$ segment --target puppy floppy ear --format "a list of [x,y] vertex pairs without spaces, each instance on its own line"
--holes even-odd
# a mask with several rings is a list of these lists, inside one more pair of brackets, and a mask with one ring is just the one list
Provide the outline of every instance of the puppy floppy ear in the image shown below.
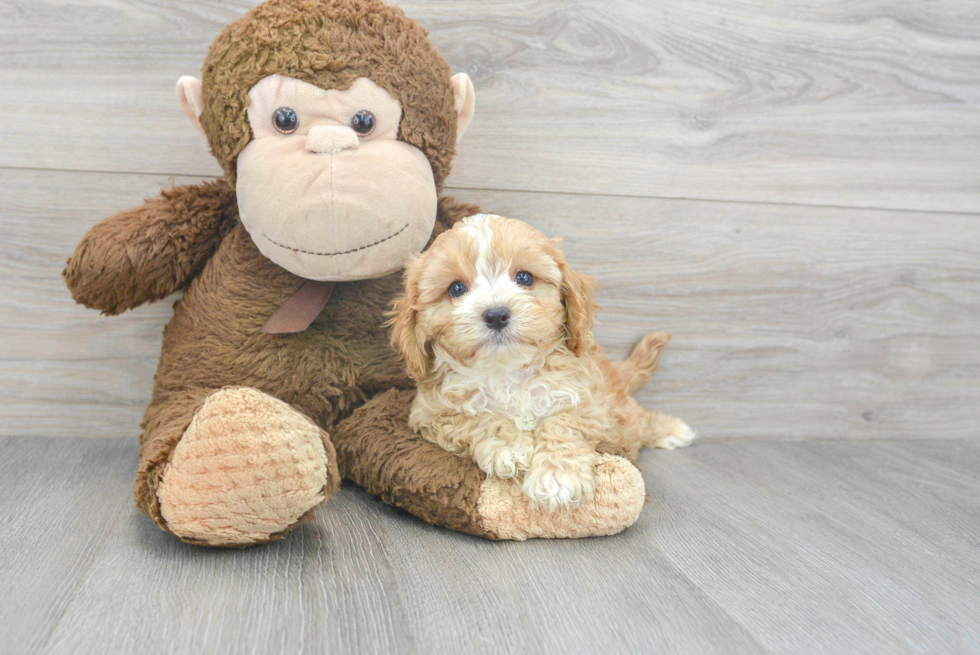
[[429,363],[424,336],[420,334],[417,328],[419,293],[419,281],[421,274],[420,260],[415,260],[406,267],[404,293],[393,301],[387,324],[392,328],[391,337],[391,345],[404,359],[408,374],[416,381],[422,381],[427,371]]
[[595,295],[599,284],[590,276],[576,272],[569,265],[564,255],[559,250],[555,258],[562,276],[561,290],[562,298],[566,313],[565,327],[568,338],[568,347],[575,355],[580,356],[591,353],[597,346],[592,336],[592,330],[597,310]]

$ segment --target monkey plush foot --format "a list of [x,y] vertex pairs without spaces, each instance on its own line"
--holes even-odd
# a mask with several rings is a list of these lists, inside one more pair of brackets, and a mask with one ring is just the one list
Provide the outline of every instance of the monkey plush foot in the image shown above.
[[409,428],[407,418],[415,391],[392,389],[377,396],[340,423],[332,435],[343,474],[367,490],[431,523],[491,539],[522,540],[530,538],[573,538],[617,534],[637,521],[645,501],[645,486],[640,472],[629,459],[626,449],[609,444],[597,445],[594,494],[573,509],[550,512],[537,507],[523,494],[520,483],[512,479],[488,478],[470,458],[457,456],[423,439]]
[[520,540],[531,538],[574,538],[617,534],[637,521],[645,500],[645,487],[639,470],[624,457],[611,454],[600,454],[595,469],[595,490],[591,497],[570,509],[563,508],[552,512],[542,508],[523,493],[520,485],[512,481],[488,478],[482,484],[478,507],[483,526],[499,539]]
[[332,447],[319,428],[306,417],[285,403],[255,389],[239,387],[218,390],[205,399],[176,446],[157,490],[161,514],[170,530],[185,541],[210,546],[246,546],[279,538],[332,493],[339,481]]

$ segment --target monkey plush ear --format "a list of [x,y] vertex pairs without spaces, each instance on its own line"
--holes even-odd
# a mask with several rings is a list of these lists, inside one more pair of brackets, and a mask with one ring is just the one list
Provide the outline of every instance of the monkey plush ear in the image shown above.
[[457,112],[457,129],[456,142],[458,143],[461,139],[473,117],[475,109],[475,94],[474,87],[471,80],[467,74],[463,73],[458,73],[452,77],[452,83],[455,99],[455,108]]
[[194,126],[203,134],[204,131],[199,119],[204,107],[202,88],[201,81],[191,76],[182,76],[178,81],[176,87],[176,94],[179,104]]

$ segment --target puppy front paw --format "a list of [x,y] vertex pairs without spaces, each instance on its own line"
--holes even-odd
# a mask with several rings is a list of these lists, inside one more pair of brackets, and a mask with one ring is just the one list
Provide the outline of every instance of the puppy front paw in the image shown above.
[[694,430],[680,419],[673,418],[673,423],[666,434],[655,439],[654,442],[654,447],[665,449],[672,449],[686,446],[695,440],[697,436]]
[[522,491],[534,505],[553,513],[561,508],[570,509],[591,498],[595,491],[595,477],[594,472],[596,457],[595,452],[572,457],[555,457],[540,453],[532,460],[532,464],[525,473]]
[[533,446],[530,440],[519,440],[514,442],[481,449],[476,454],[477,465],[490,477],[505,478],[517,478],[529,467],[533,451]]

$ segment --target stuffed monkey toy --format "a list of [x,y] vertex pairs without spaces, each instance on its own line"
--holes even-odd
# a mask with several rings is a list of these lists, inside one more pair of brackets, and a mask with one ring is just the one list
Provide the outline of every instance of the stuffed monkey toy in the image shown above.
[[608,446],[602,449],[595,497],[569,512],[548,513],[531,508],[514,482],[487,478],[477,466],[419,438],[406,424],[414,386],[389,344],[384,315],[401,285],[400,268],[436,235],[479,208],[440,195],[458,141],[474,114],[474,91],[466,74],[453,75],[420,26],[380,0],[268,0],[226,28],[209,49],[200,81],[186,76],[177,83],[178,100],[223,167],[223,180],[174,188],[92,227],[69,260],[64,275],[75,301],[111,316],[184,290],[165,331],[152,400],[145,413],[134,495],[137,506],[163,529],[190,543],[212,546],[244,546],[279,539],[337,491],[342,476],[429,522],[487,538],[574,537],[617,533],[635,521],[644,501],[643,481],[628,455]]

